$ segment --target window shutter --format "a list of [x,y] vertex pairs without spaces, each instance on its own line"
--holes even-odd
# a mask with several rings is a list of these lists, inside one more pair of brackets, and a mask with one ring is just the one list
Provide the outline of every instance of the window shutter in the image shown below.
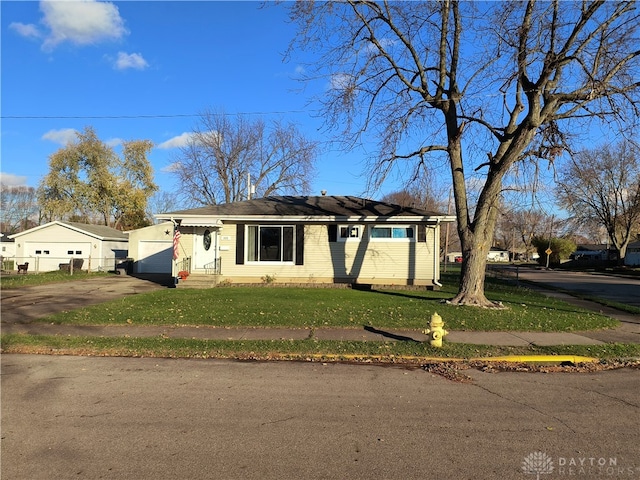
[[240,265],[244,264],[244,244],[245,224],[237,224],[236,229],[236,264]]
[[330,225],[328,225],[328,241],[331,242],[337,242],[337,238],[338,226],[334,224]]
[[296,241],[295,264],[297,265],[304,265],[304,225],[300,224],[296,226]]
[[417,241],[420,242],[426,242],[426,225],[421,224],[419,225],[418,226],[417,237]]

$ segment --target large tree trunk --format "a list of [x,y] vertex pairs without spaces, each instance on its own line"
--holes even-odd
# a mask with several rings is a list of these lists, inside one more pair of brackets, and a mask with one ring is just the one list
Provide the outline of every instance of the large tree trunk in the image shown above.
[[459,290],[457,294],[451,301],[452,304],[491,307],[495,306],[492,302],[487,299],[484,292],[486,261],[486,253],[485,249],[475,248],[463,250],[463,258]]
[[450,164],[452,172],[454,196],[458,221],[458,232],[461,244],[463,257],[459,289],[457,295],[451,300],[451,304],[487,307],[500,307],[501,304],[492,302],[487,299],[484,292],[487,257],[493,243],[494,234],[498,215],[498,204],[502,183],[503,169],[490,164],[487,179],[477,202],[472,221],[468,200],[462,158],[462,151],[459,132],[463,128],[457,126],[456,120],[449,110],[447,119],[450,131],[449,154]]

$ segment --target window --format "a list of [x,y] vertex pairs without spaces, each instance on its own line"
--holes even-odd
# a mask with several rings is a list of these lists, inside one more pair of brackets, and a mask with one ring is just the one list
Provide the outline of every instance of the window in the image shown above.
[[294,226],[267,226],[249,225],[247,232],[247,260],[250,262],[292,262],[294,249]]
[[340,238],[341,240],[354,239],[360,238],[360,226],[348,225],[344,225],[339,227]]
[[203,240],[203,246],[205,251],[207,251],[210,249],[212,240],[211,233],[212,232],[208,229],[204,231]]
[[75,253],[77,255],[81,255],[82,253],[82,251],[78,250],[76,250]]
[[414,237],[414,227],[410,226],[375,226],[371,228],[371,239],[405,239],[412,240]]
[[38,255],[42,254],[42,251],[41,250],[37,250],[36,249],[35,254]]

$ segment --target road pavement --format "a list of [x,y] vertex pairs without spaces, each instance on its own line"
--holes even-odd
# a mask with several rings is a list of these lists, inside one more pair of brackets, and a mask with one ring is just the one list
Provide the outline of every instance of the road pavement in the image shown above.
[[637,368],[591,373],[495,373],[465,369],[466,381],[454,381],[422,369],[357,365],[276,362],[272,363],[208,360],[2,355],[2,480],[97,479],[260,479],[433,479],[444,480],[565,479],[640,479],[640,396]]
[[[557,289],[565,290],[584,297],[598,297],[640,308],[640,278],[601,274],[589,272],[582,272],[558,270],[550,270],[538,268],[525,268],[517,268],[519,279],[540,284],[544,284]],[[517,267],[510,267],[511,271]]]

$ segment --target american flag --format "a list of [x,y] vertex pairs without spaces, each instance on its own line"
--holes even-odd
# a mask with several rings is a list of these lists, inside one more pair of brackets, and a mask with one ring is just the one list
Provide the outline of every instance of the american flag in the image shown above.
[[175,231],[173,238],[173,258],[174,260],[178,259],[179,255],[179,246],[181,235],[180,231],[176,228]]

